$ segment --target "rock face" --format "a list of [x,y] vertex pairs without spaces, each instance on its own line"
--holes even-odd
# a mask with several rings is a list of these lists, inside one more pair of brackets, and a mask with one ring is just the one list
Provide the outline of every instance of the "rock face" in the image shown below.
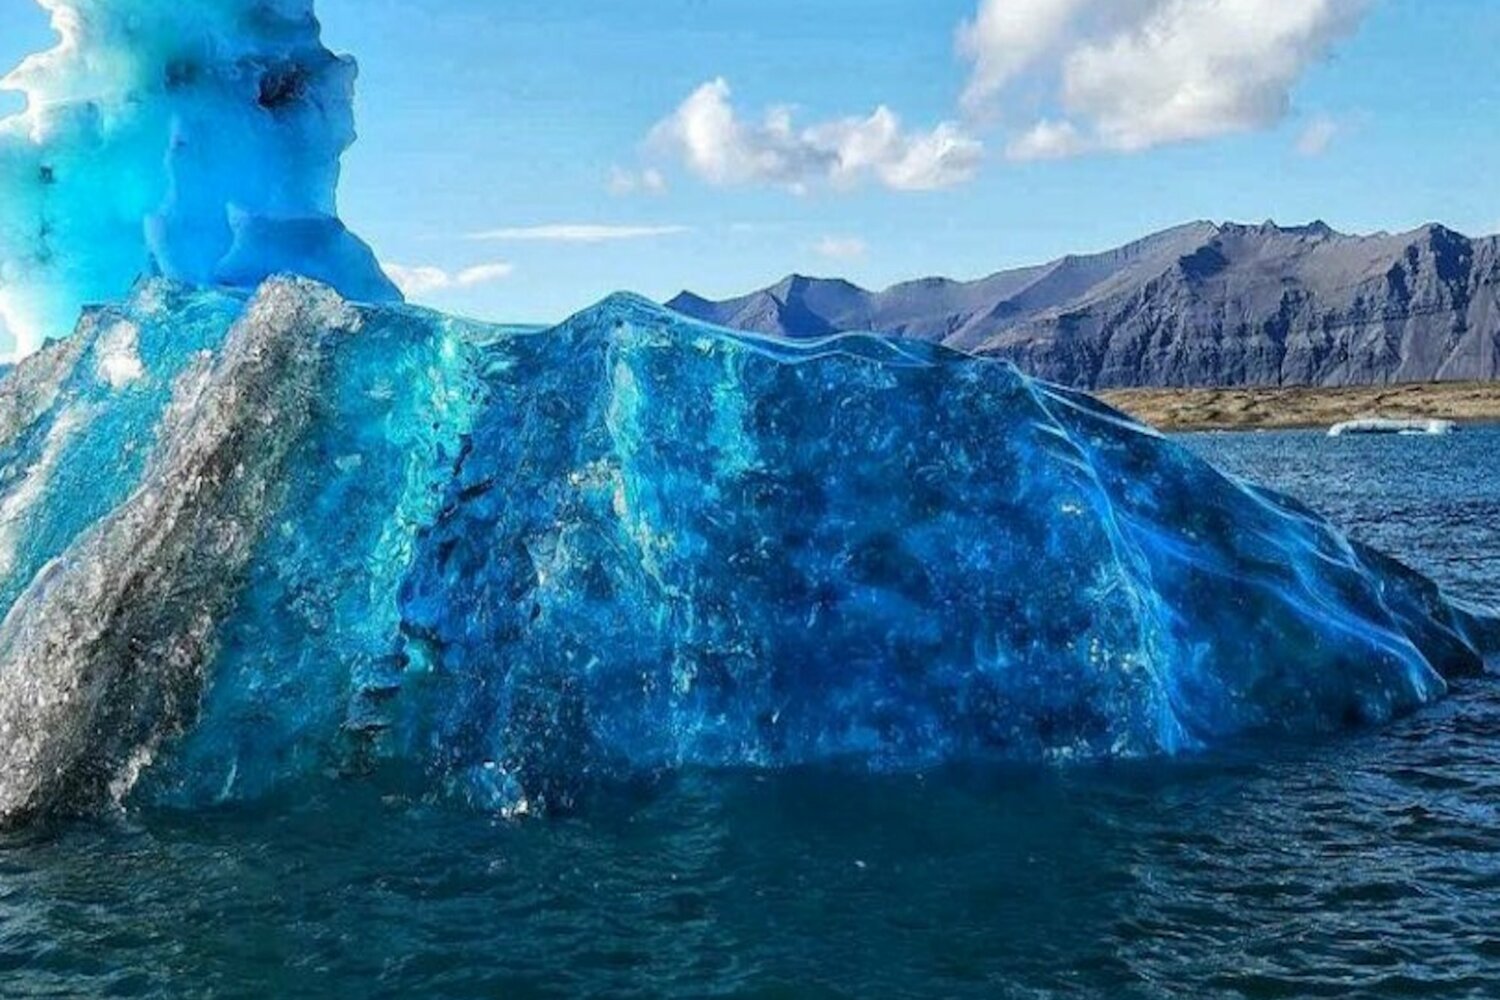
[[74,338],[34,354],[0,385],[0,823],[99,807],[128,796],[188,806],[257,798],[289,784],[379,769],[417,787],[503,810],[572,809],[597,787],[686,767],[770,769],[834,762],[888,772],[982,759],[1069,761],[1183,752],[1249,733],[1313,733],[1384,721],[1444,695],[1449,678],[1478,672],[1497,645],[1492,618],[1449,601],[1421,576],[1347,540],[1308,510],[1221,474],[1179,446],[1083,396],[933,345],[862,335],[813,344],[766,341],[685,319],[635,297],[617,296],[547,332],[491,327],[400,306],[350,306],[321,285],[275,278],[252,299],[148,282],[125,304],[90,312]]
[[668,304],[681,313],[734,328],[803,339],[848,331],[884,331],[1012,361],[1033,376],[1080,388],[1292,386],[1354,386],[1426,381],[1486,381],[1500,378],[1500,236],[1476,241],[1437,225],[1398,235],[1347,236],[1320,223],[1298,228],[1197,223],[1169,230],[1113,251],[998,274],[970,283],[928,278],[873,294],[843,281],[796,277],[743,298],[713,303],[686,292]]

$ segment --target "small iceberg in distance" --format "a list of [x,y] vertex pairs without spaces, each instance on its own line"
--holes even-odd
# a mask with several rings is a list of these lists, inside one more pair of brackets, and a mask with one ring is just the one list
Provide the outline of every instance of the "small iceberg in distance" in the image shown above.
[[1455,433],[1459,425],[1454,421],[1434,419],[1363,418],[1337,424],[1330,429],[1329,437],[1367,435],[1443,436]]
[[399,305],[359,306],[305,279],[272,279],[252,298],[150,281],[126,303],[90,312],[76,335],[25,360],[0,386],[0,819],[96,809],[128,797],[190,808],[263,796],[289,782],[383,771],[487,809],[542,812],[577,808],[596,787],[684,768],[776,769],[828,763],[892,772],[973,760],[1072,762],[1195,751],[1244,734],[1324,733],[1388,720],[1439,698],[1495,648],[1492,619],[1449,601],[1423,577],[1347,539],[1305,507],[1222,474],[1175,443],[1084,396],[942,348],[861,334],[802,344],[753,337],[688,320],[634,296],[616,296],[547,332],[490,326]]

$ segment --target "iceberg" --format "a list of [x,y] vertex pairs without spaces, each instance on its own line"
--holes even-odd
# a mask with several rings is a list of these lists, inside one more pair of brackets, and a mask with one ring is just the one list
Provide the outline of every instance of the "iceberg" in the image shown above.
[[601,789],[686,768],[767,770],[822,765],[902,772],[967,761],[1087,761],[1200,751],[1243,736],[1312,733],[1383,722],[1438,698],[1500,646],[1494,616],[1449,600],[1422,576],[1347,539],[1305,507],[1222,474],[1168,440],[1088,398],[1026,377],[1009,365],[872,334],[793,343],[730,332],[620,294],[550,330],[487,325],[409,307],[335,211],[340,155],[352,140],[353,63],[324,48],[310,0],[44,0],[62,41],[5,79],[29,101],[0,131],[0,347],[24,359],[0,379],[0,824],[143,801],[190,808],[261,798],[299,782],[376,776],[506,813],[570,811]]
[[47,340],[70,333],[84,305],[121,299],[140,276],[164,276],[196,285],[253,288],[273,273],[292,272],[316,278],[361,301],[386,302],[401,298],[367,247],[338,221],[335,201],[341,154],[354,139],[352,104],[355,64],[323,47],[311,0],[41,0],[61,40],[53,50],[32,56],[0,84],[27,97],[27,110],[0,123],[0,356],[26,356]]
[[1363,418],[1337,424],[1330,428],[1328,435],[1335,438],[1350,436],[1375,435],[1428,436],[1445,436],[1457,432],[1458,424],[1453,421],[1438,419],[1420,419]]
[[602,787],[685,768],[774,769],[830,764],[886,772],[981,760],[1071,762],[1191,752],[1243,736],[1314,733],[1380,723],[1437,699],[1498,647],[1494,619],[1446,598],[1424,577],[1350,541],[1303,506],[1219,473],[1178,445],[1086,397],[1027,378],[1009,365],[870,334],[791,344],[702,325],[632,296],[617,296],[551,330],[490,326],[399,305],[357,305],[307,279],[273,278],[252,296],[149,279],[122,305],[89,310],[74,337],[46,346],[0,384],[0,818],[83,811],[130,799],[193,807],[261,797],[294,781],[395,773],[419,790],[506,812],[570,810]]

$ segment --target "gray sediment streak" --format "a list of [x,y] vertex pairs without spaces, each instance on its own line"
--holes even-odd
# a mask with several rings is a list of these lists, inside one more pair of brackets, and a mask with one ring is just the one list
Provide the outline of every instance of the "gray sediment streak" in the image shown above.
[[7,448],[53,404],[94,337],[94,326],[98,322],[97,313],[84,316],[75,335],[64,340],[55,341],[23,360],[5,376],[0,385],[0,449]]
[[283,462],[311,420],[327,338],[353,333],[358,315],[323,287],[291,279],[268,282],[232,331],[217,358],[206,355],[181,376],[139,490],[38,574],[0,625],[0,822],[11,823],[46,813],[86,809],[123,794],[161,743],[192,723],[219,622],[234,599],[256,542],[278,506]]

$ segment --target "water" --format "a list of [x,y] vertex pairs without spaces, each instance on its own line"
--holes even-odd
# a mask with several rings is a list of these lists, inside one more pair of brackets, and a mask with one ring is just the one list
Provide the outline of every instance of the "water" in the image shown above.
[[1230,471],[1295,496],[1319,510],[1351,534],[1399,558],[1436,579],[1455,596],[1500,607],[1500,427],[1488,427],[1442,437],[1408,436],[1358,436],[1332,440],[1317,432],[1188,435],[1183,439],[1204,457]]
[[[1251,744],[1203,758],[1068,770],[977,770],[885,779],[824,772],[769,777],[688,775],[654,788],[629,790],[576,819],[515,824],[396,797],[377,784],[319,783],[250,809],[205,814],[141,813],[0,840],[0,996],[524,996],[1489,997],[1500,995],[1500,683],[1466,685],[1449,703],[1387,729],[1323,743]],[[1314,434],[1196,435],[1186,441],[1223,465],[1301,496],[1353,531],[1434,575],[1460,597],[1500,602],[1500,429],[1440,439],[1376,438],[1331,442]]]

